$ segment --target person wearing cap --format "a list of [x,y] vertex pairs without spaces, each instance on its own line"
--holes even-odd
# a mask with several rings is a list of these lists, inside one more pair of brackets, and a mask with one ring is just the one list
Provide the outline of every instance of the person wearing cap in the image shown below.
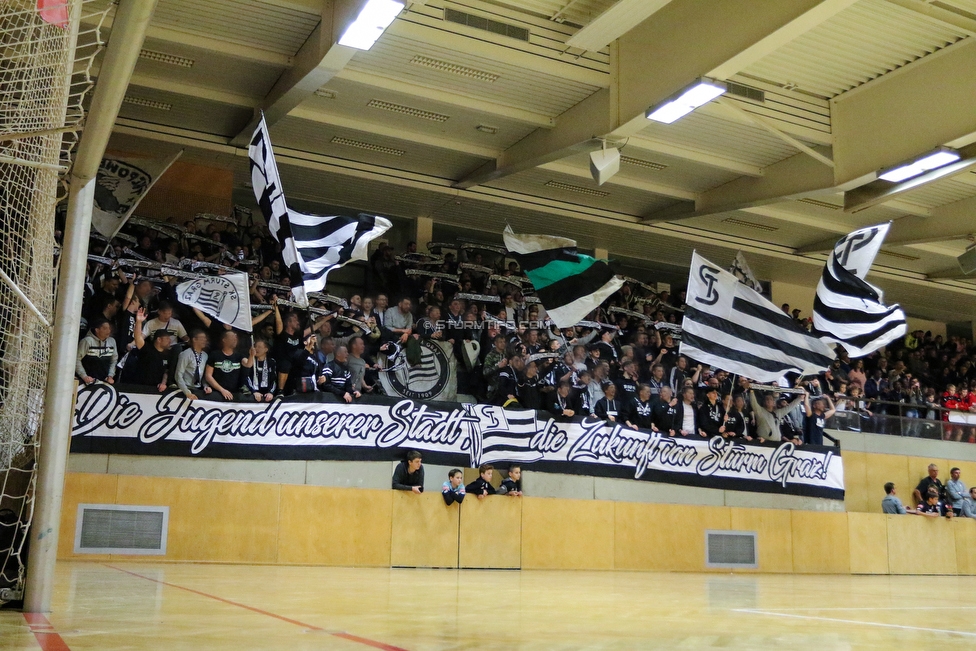
[[157,329],[151,336],[151,342],[146,340],[143,330],[143,325],[146,320],[146,313],[145,309],[140,308],[136,315],[136,327],[133,334],[138,354],[136,362],[136,372],[133,378],[133,383],[138,385],[154,387],[158,392],[164,392],[167,388],[171,381],[175,383],[176,356],[171,348],[172,334],[166,329]]
[[698,412],[698,434],[703,437],[711,438],[717,436],[723,436],[725,432],[725,424],[727,417],[726,409],[719,399],[719,389],[717,381],[708,385],[705,390],[705,398]]

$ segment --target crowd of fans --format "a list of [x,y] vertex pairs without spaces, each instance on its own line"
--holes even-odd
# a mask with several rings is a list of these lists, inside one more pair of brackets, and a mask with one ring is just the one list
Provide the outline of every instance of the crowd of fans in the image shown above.
[[[976,411],[976,367],[969,341],[915,332],[867,358],[852,360],[842,351],[832,366],[818,377],[799,378],[779,392],[753,392],[748,380],[698,363],[678,353],[683,295],[633,280],[578,326],[561,330],[552,325],[515,262],[490,245],[462,244],[452,251],[433,243],[425,254],[412,242],[399,256],[391,245],[380,244],[366,266],[364,287],[342,299],[320,295],[307,311],[288,304],[288,274],[264,228],[212,222],[205,229],[191,220],[179,234],[166,225],[132,224],[112,243],[93,239],[77,369],[81,382],[120,382],[162,392],[176,387],[190,399],[271,401],[277,395],[329,392],[347,403],[381,391],[382,360],[402,354],[409,365],[418,362],[420,340],[443,341],[458,358],[458,392],[507,408],[547,410],[558,420],[591,415],[629,427],[657,430],[679,436],[726,436],[753,440],[821,444],[826,423],[857,430],[859,422],[872,418],[881,432],[892,416],[940,422],[950,410]],[[177,301],[175,287],[191,273],[225,273],[232,269],[249,273],[254,333],[239,331]],[[799,310],[782,309],[805,325]],[[945,422],[946,437],[957,430]]]

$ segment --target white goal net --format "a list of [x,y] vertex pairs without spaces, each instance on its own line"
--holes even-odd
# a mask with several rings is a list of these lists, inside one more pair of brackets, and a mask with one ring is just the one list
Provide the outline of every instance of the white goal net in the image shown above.
[[63,196],[65,175],[83,119],[82,98],[91,86],[88,68],[101,45],[100,28],[105,9],[86,11],[86,0],[0,0],[0,273],[0,443],[0,603],[21,598],[24,575],[24,547],[33,512],[34,473],[51,341],[51,331],[27,304],[32,304],[50,323],[53,315],[57,256],[54,207]]

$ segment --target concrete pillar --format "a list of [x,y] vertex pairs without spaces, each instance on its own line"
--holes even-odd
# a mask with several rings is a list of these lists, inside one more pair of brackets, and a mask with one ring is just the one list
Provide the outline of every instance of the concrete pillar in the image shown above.
[[605,248],[595,248],[594,253],[594,258],[601,260],[605,260],[609,258],[608,250]]
[[426,217],[417,217],[415,223],[415,230],[414,239],[417,243],[417,248],[418,252],[427,252],[426,244],[433,241],[433,222],[432,218]]

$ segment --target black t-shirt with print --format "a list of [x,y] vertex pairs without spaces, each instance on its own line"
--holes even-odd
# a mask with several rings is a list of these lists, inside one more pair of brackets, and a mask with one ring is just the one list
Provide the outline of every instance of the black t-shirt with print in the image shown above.
[[245,358],[242,354],[235,352],[228,355],[219,350],[210,353],[207,362],[207,366],[213,368],[212,377],[224,389],[231,392],[237,392],[243,385],[244,376],[242,369],[242,362]]
[[132,380],[135,384],[154,387],[161,383],[165,374],[167,383],[173,383],[176,361],[173,349],[167,349],[161,352],[157,350],[153,344],[147,343],[138,352],[136,373]]

